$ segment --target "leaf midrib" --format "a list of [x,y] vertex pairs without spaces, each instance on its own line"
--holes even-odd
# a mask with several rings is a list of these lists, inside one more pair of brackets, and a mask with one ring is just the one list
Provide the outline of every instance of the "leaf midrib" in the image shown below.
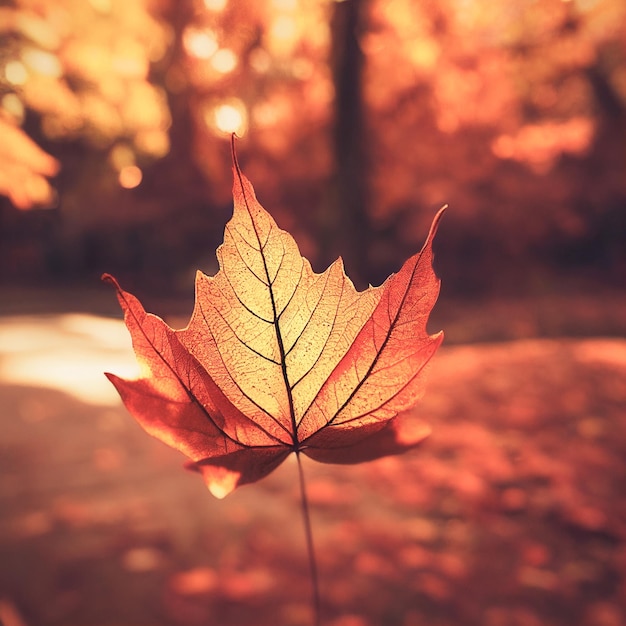
[[297,438],[297,423],[292,391],[289,381],[286,360],[286,353],[280,327],[280,322],[273,290],[273,282],[270,276],[266,258],[264,252],[265,245],[261,243],[261,239],[257,227],[256,222],[251,211],[243,182],[242,175],[237,161],[235,161],[235,170],[237,174],[243,200],[252,224],[267,281],[267,286],[272,308],[273,324],[278,345],[280,366],[288,401],[289,414],[291,425],[291,429],[292,445],[293,451],[297,453],[299,449],[299,442]]

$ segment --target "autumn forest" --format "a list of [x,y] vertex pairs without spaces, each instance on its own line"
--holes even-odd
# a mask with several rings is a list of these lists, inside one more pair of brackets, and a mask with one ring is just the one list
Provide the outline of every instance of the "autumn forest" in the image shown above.
[[613,0],[180,0],[0,0],[0,625],[5,626],[236,626],[626,626],[626,150],[626,4]]

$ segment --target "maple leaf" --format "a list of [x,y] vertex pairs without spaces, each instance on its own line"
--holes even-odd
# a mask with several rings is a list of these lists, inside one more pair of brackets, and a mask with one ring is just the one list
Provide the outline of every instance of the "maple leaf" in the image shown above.
[[234,210],[217,253],[220,269],[214,277],[197,272],[195,306],[188,326],[174,331],[160,318],[146,312],[136,297],[123,290],[111,275],[102,278],[114,283],[141,369],[141,378],[129,381],[107,373],[129,411],[146,431],[190,457],[189,467],[201,473],[210,491],[220,499],[238,486],[256,481],[270,473],[293,451],[327,463],[356,463],[406,451],[421,442],[431,431],[409,411],[423,393],[425,368],[444,337],[442,332],[429,337],[425,325],[439,293],[439,281],[432,268],[432,243],[443,209],[437,214],[423,249],[378,287],[358,292],[346,275],[340,258],[321,274],[315,273],[289,234],[280,229],[256,199],[252,185],[242,173],[234,157]]

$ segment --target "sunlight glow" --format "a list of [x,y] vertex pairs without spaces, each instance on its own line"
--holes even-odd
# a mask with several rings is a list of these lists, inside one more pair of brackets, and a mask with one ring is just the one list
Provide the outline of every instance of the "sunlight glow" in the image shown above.
[[123,167],[119,173],[118,180],[121,187],[128,189],[136,188],[141,182],[143,177],[141,169],[133,164],[129,166]]
[[171,581],[172,588],[179,594],[183,596],[194,596],[198,594],[206,593],[216,588],[219,583],[219,578],[214,569],[206,567],[197,567],[189,570],[180,572],[172,576]]
[[18,13],[15,17],[19,32],[31,42],[44,49],[52,51],[57,50],[60,45],[60,30],[59,26],[64,23],[64,17],[60,17],[60,21],[54,25],[52,20],[48,20],[33,13],[23,11]]
[[283,15],[276,18],[273,23],[271,29],[271,36],[276,38],[290,40],[294,38],[297,34],[297,29],[295,20],[291,17]]
[[107,14],[111,12],[112,8],[112,0],[89,0],[89,4],[97,11],[103,14]]
[[204,7],[212,11],[220,12],[225,8],[227,4],[227,0],[204,0]]
[[207,479],[207,486],[209,490],[216,498],[221,499],[233,491],[236,486],[241,475],[240,472],[226,470],[225,468],[216,467],[208,470],[205,479]]
[[140,43],[136,40],[127,37],[119,39],[115,46],[115,52],[112,56],[111,61],[111,65],[115,73],[121,76],[133,78],[144,78],[148,75],[149,69],[149,61],[146,52]]
[[61,64],[57,56],[53,54],[34,48],[28,48],[22,52],[21,57],[25,64],[33,70],[40,74],[56,78],[60,77],[63,72]]
[[593,137],[595,129],[592,120],[582,117],[576,117],[564,122],[545,122],[538,124],[528,124],[524,126],[514,135],[502,134],[494,140],[491,147],[492,151],[499,159],[511,159],[527,163],[538,170],[543,170],[547,167],[562,153],[581,154],[587,149]]
[[288,57],[292,56],[302,33],[300,31],[297,20],[293,16],[283,14],[278,16],[273,19],[267,32],[265,41],[267,49],[272,55],[277,56]]
[[273,0],[272,4],[273,4],[275,9],[286,11],[293,11],[297,9],[298,5],[298,0]]
[[266,102],[262,102],[255,105],[253,111],[253,117],[256,124],[261,128],[275,125],[280,119],[278,110],[270,103]]
[[230,72],[236,68],[237,64],[237,56],[232,50],[224,48],[217,51],[212,57],[210,62],[214,69],[221,73],[225,74]]
[[135,164],[135,157],[134,152],[130,146],[124,143],[119,143],[112,148],[109,154],[109,160],[111,164],[116,170],[121,171],[124,167]]
[[21,62],[13,60],[7,63],[4,69],[5,76],[8,82],[14,85],[21,85],[25,84],[28,78],[28,72]]
[[20,122],[23,120],[25,113],[24,105],[18,96],[12,92],[4,95],[0,101],[0,104],[5,111],[9,113],[12,117]]
[[60,314],[5,317],[0,320],[0,379],[3,384],[26,385],[57,389],[91,405],[118,406],[120,402],[119,396],[114,388],[103,375],[103,371],[114,371],[121,376],[129,378],[137,377],[138,370],[127,329],[121,320],[107,318],[84,314]]
[[217,130],[226,133],[237,133],[240,137],[244,135],[247,130],[247,115],[245,107],[240,100],[233,100],[226,103],[221,104],[213,109],[213,124]]
[[204,59],[208,59],[217,52],[219,47],[217,39],[213,31],[190,27],[185,30],[183,37],[183,45],[188,54],[197,58]]
[[163,129],[150,129],[148,130],[138,132],[135,137],[135,144],[139,150],[154,157],[161,158],[169,152],[170,146],[169,136]]

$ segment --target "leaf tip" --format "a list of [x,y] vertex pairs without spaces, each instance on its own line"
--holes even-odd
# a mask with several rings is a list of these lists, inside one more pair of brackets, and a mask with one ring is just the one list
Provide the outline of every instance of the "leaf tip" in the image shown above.
[[435,216],[431,225],[430,231],[427,238],[427,241],[433,239],[436,233],[439,226],[441,220],[444,214],[450,206],[448,204],[444,204],[438,211]]
[[200,473],[204,480],[206,486],[211,494],[218,499],[223,499],[237,488],[241,476],[240,472],[232,470],[201,461],[197,462],[189,461],[183,465],[188,470]]
[[231,135],[231,155],[233,164],[233,168],[237,171],[240,171],[240,169],[237,157],[236,148],[236,139],[238,139],[237,135],[234,131]]
[[109,284],[115,288],[119,294],[122,290],[118,282],[115,277],[110,274],[106,273],[102,273],[101,280],[106,283]]
[[234,487],[231,488],[218,483],[219,484],[211,484],[207,485],[208,490],[212,495],[218,499],[223,499],[233,491]]

